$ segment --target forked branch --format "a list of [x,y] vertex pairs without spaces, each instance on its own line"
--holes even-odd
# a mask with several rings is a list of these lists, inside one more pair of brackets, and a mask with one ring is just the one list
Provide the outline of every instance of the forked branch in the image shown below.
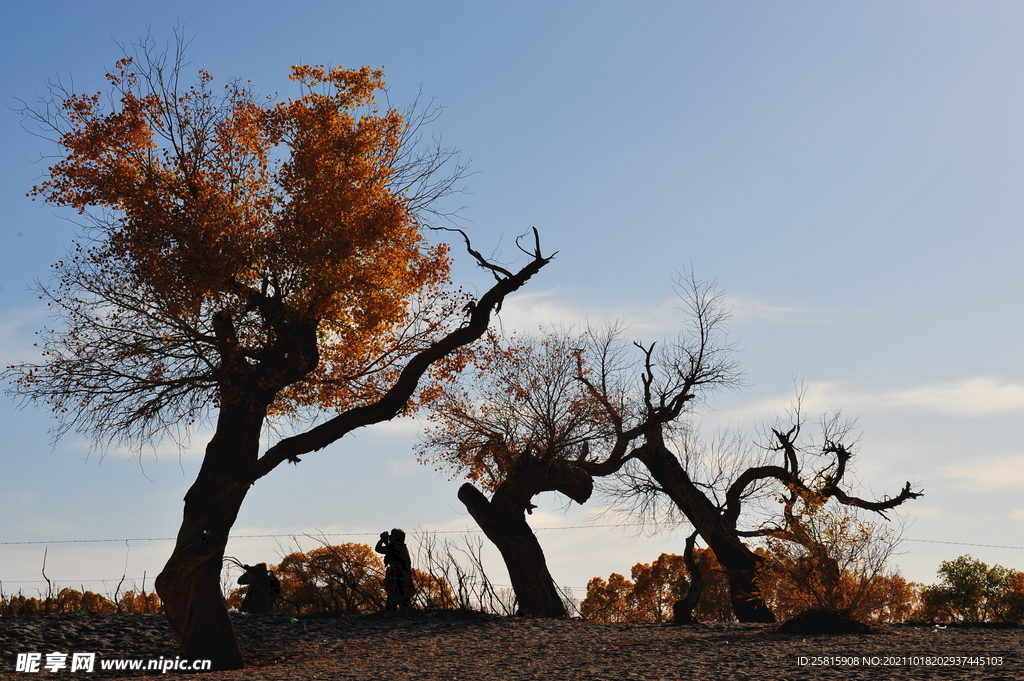
[[480,265],[492,271],[497,281],[468,312],[468,321],[436,341],[412,357],[390,389],[378,401],[349,409],[304,433],[280,441],[258,459],[249,478],[254,481],[264,476],[284,461],[298,462],[298,456],[322,449],[357,428],[389,420],[401,413],[416,390],[420,380],[432,365],[456,350],[478,340],[487,330],[492,312],[499,307],[506,297],[520,288],[555,256],[542,256],[538,235],[532,261],[514,274],[488,261],[475,250],[462,230],[448,230],[461,232],[466,239],[467,248]]

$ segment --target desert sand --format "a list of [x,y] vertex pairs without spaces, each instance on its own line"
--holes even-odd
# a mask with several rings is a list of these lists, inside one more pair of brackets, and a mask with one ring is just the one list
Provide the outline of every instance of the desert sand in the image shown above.
[[[712,623],[681,627],[646,624],[601,624],[572,620],[514,618],[454,611],[413,611],[337,618],[281,615],[233,615],[248,667],[241,671],[204,673],[203,679],[469,679],[485,681],[547,679],[1024,679],[1024,628],[1004,629],[890,625],[871,635],[796,635],[779,633],[773,625]],[[53,615],[34,618],[0,618],[0,678],[173,678],[184,673],[101,671],[99,661],[117,659],[172,659],[180,655],[165,618],[160,615],[122,615],[90,616]],[[98,653],[95,672],[18,673],[14,669],[18,653],[83,652]]]

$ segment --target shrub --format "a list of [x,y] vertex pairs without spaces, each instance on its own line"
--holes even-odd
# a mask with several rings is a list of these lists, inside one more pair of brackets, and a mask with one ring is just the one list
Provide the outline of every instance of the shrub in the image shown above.
[[1024,574],[996,565],[990,566],[965,554],[952,561],[943,561],[937,573],[942,582],[923,588],[921,595],[921,606],[917,614],[920,619],[937,622],[1024,622]]
[[887,564],[899,541],[896,533],[876,523],[862,521],[841,509],[808,503],[801,514],[792,513],[787,530],[767,539],[765,548],[758,552],[763,558],[759,579],[762,592],[777,618],[785,620],[810,611],[831,611],[862,622],[875,624],[888,621],[902,621],[908,617],[915,607],[914,585],[903,579],[897,572],[887,571]]

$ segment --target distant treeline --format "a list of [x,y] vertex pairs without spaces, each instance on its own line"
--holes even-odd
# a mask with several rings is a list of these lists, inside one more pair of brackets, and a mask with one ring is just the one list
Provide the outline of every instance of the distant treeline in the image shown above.
[[109,598],[91,591],[80,591],[66,587],[49,596],[27,597],[21,593],[10,595],[0,592],[0,617],[27,617],[51,614],[63,614],[86,615],[122,613],[145,614],[153,614],[162,612],[160,600],[156,593],[130,590],[119,596]]
[[[912,621],[935,623],[966,622],[1007,622],[1024,624],[1024,573],[996,565],[991,567],[966,555],[943,563],[938,572],[941,582],[930,585],[907,581],[897,573],[879,574],[870,577],[841,570],[826,588],[823,570],[812,561],[796,560],[758,548],[757,553],[765,559],[758,576],[763,598],[781,622],[808,610],[825,607],[843,611],[854,619],[873,624]],[[634,564],[629,579],[613,572],[607,580],[596,576],[588,584],[586,597],[580,605],[582,618],[598,622],[667,622],[672,620],[672,605],[687,592],[688,577],[682,556],[664,553],[651,564]],[[702,597],[694,614],[699,621],[735,621],[729,597],[727,576],[709,549],[695,549],[694,557],[703,577]]]
[[[764,560],[759,579],[765,600],[782,621],[812,608],[826,606],[848,611],[856,619],[877,624],[908,621],[939,622],[1024,622],[1024,573],[963,556],[940,564],[938,584],[928,585],[907,581],[897,573],[875,575],[869,578],[840,572],[824,589],[820,566],[757,549]],[[281,596],[274,610],[279,613],[353,615],[373,613],[383,609],[386,599],[383,580],[385,569],[380,557],[366,544],[349,543],[289,554],[273,569],[281,584]],[[651,563],[633,565],[629,579],[619,574],[590,579],[585,599],[576,605],[567,594],[567,604],[584,619],[597,622],[671,622],[673,605],[688,591],[689,575],[682,556],[664,553]],[[414,604],[423,609],[471,609],[514,615],[516,605],[511,590],[495,590],[484,573],[478,552],[461,550],[470,557],[468,566],[456,563],[450,545],[430,546],[420,552],[424,570],[413,570],[417,593]],[[156,593],[132,590],[110,598],[91,592],[64,588],[38,598],[0,593],[0,617],[19,617],[59,614],[161,613],[161,603]],[[703,580],[702,595],[694,614],[697,621],[734,621],[726,574],[709,549],[696,549],[693,556]],[[228,607],[240,608],[246,587],[232,589],[227,596]]]

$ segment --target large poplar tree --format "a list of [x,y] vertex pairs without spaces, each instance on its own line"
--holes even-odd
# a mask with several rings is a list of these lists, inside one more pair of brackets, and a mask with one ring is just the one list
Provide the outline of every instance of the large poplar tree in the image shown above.
[[[228,534],[250,486],[283,462],[324,447],[357,428],[393,418],[428,400],[461,367],[466,346],[485,333],[492,312],[548,262],[535,239],[524,267],[514,273],[468,250],[496,281],[476,302],[448,293],[448,247],[424,242],[424,215],[452,189],[460,171],[443,169],[451,154],[436,146],[417,151],[415,128],[430,118],[377,109],[375,94],[384,84],[381,70],[294,66],[290,77],[302,86],[302,96],[278,102],[256,96],[244,80],[218,85],[205,70],[186,86],[179,39],[176,53],[160,54],[148,40],[115,65],[107,93],[79,94],[57,87],[52,102],[26,113],[58,142],[61,156],[32,194],[58,206],[71,206],[82,215],[84,236],[55,268],[55,281],[40,288],[58,323],[44,334],[42,360],[7,368],[18,396],[49,405],[60,420],[59,433],[74,428],[99,442],[138,445],[183,431],[209,417],[215,426],[197,479],[186,495],[183,519],[174,550],[155,584],[185,657],[213,659],[214,669],[240,668],[243,659],[220,590],[219,578]],[[261,452],[260,439],[266,423],[290,419],[299,431]]]

